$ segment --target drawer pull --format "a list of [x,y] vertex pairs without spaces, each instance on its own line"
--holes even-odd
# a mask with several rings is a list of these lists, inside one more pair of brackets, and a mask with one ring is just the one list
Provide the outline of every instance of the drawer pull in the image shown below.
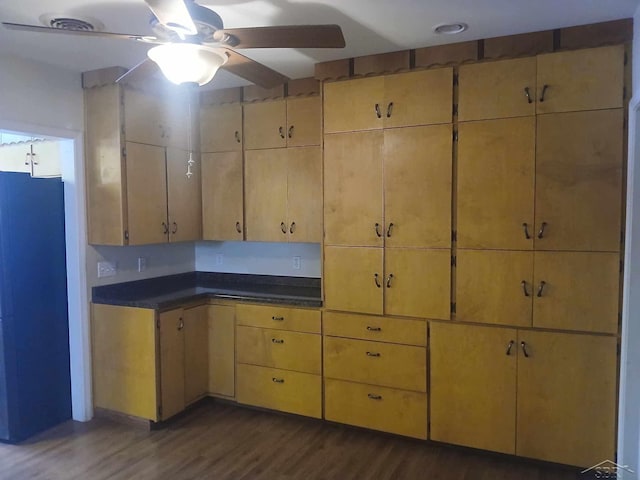
[[527,289],[527,283],[524,279],[523,281],[522,279],[521,284],[523,291],[523,293],[525,297],[529,297],[530,295]]
[[376,327],[368,326],[365,328],[369,331],[374,332],[380,332],[382,330],[381,327]]
[[506,354],[508,356],[512,355],[511,354],[511,350],[514,344],[514,341],[512,340],[511,339],[507,347]]
[[380,230],[380,225],[379,223],[375,223],[374,228],[375,228],[375,232],[378,238],[381,238],[382,236],[382,234]]
[[542,222],[540,229],[537,236],[540,240],[541,239],[544,237],[545,230],[547,226],[547,224],[546,222]]
[[527,345],[525,341],[521,341],[521,347],[524,355],[527,359],[529,356],[529,354],[527,350]]
[[280,339],[272,338],[272,343],[277,344],[284,344],[284,339]]
[[528,225],[527,223],[523,223],[522,226],[524,230],[524,234],[526,239],[531,239],[531,237],[528,229]]
[[529,104],[533,103],[531,96],[530,88],[529,87],[525,87],[524,89],[525,95]]
[[380,274],[376,273],[374,275],[374,281],[377,288],[381,288],[381,285],[379,281],[379,275]]
[[377,118],[381,118],[382,116],[379,104],[377,102],[374,107],[374,108]]
[[376,352],[371,352],[367,351],[366,354],[367,356],[372,357],[380,357],[381,355],[380,353]]
[[285,382],[285,380],[281,378],[272,377],[272,381],[275,383],[279,383],[281,384]]
[[541,95],[539,99],[540,102],[544,102],[545,100],[545,94],[547,90],[549,87],[549,85],[544,84],[542,90]]
[[543,295],[544,288],[546,284],[546,282],[545,281],[541,281],[539,285],[538,291],[537,293],[537,297],[542,297]]
[[369,393],[368,396],[369,399],[374,400],[382,400],[382,396],[380,395],[373,394]]
[[282,316],[272,316],[272,320],[277,321],[284,321],[284,317]]

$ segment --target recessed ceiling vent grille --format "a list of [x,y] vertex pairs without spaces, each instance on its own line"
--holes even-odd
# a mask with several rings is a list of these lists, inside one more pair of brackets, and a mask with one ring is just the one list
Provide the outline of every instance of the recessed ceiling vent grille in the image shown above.
[[65,30],[88,31],[100,31],[103,29],[103,25],[97,20],[87,17],[72,17],[61,14],[48,14],[40,17],[41,22],[48,27]]

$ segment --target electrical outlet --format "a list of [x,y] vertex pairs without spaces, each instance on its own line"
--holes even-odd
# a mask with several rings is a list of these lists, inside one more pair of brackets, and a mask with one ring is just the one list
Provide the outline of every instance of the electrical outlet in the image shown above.
[[299,256],[295,256],[293,257],[292,268],[296,270],[300,270],[301,268],[301,257]]
[[138,257],[138,272],[141,272],[145,270],[147,265],[147,262],[145,257]]
[[106,261],[102,261],[97,263],[97,272],[98,278],[108,277],[115,276],[117,272],[116,265],[115,263]]
[[224,254],[220,253],[217,253],[215,256],[215,264],[216,266],[220,266],[224,264]]

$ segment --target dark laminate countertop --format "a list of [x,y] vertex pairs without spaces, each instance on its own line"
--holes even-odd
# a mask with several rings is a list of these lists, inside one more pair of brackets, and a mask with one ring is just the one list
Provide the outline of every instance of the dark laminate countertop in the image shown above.
[[316,278],[200,272],[187,273],[96,287],[92,288],[92,302],[95,303],[165,310],[189,302],[211,298],[217,298],[311,307],[318,307],[322,305],[321,298],[320,279]]

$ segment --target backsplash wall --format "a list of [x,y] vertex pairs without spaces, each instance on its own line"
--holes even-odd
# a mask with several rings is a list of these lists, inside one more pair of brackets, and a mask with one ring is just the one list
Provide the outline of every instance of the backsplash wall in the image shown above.
[[[195,247],[195,268],[199,271],[233,273],[243,273],[286,276],[321,278],[321,251],[320,244],[310,243],[279,243],[257,242],[198,242]],[[293,257],[300,257],[300,268],[295,270]]]

